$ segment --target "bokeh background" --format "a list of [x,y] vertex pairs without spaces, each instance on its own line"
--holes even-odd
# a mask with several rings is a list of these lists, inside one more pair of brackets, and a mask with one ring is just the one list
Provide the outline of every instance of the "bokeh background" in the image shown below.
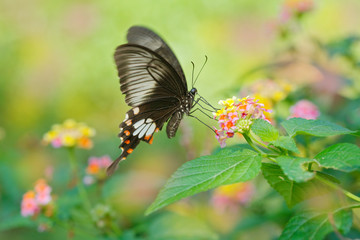
[[[282,18],[284,1],[218,0],[212,1],[168,0],[150,1],[142,0],[122,1],[16,0],[1,0],[0,5],[0,225],[0,239],[62,239],[69,234],[62,228],[41,233],[35,228],[24,226],[11,227],[10,219],[19,215],[22,194],[32,187],[38,178],[47,178],[57,195],[61,195],[66,189],[70,173],[67,151],[63,149],[54,149],[41,143],[43,135],[55,124],[70,118],[87,124],[95,129],[94,146],[91,150],[77,150],[76,154],[84,169],[90,156],[108,155],[114,160],[119,154],[118,126],[128,109],[120,92],[118,79],[113,57],[114,49],[125,42],[126,30],[133,25],[142,25],[151,28],[164,38],[178,57],[190,84],[193,60],[198,71],[207,55],[209,60],[200,76],[196,86],[200,94],[214,105],[221,99],[243,94],[242,89],[251,89],[252,84],[264,79],[275,79],[287,84],[290,90],[283,94],[276,118],[285,120],[290,114],[290,106],[302,98],[310,99],[319,107],[322,118],[332,120],[351,129],[360,129],[359,110],[360,77],[359,64],[360,47],[358,43],[360,2],[356,0],[339,1],[335,0],[314,1],[311,11],[291,24]],[[133,227],[140,222],[149,220],[142,215],[167,178],[183,163],[196,157],[210,153],[219,146],[214,136],[207,128],[193,119],[185,118],[175,139],[168,140],[164,131],[155,135],[153,145],[141,144],[121,166],[111,182],[104,183],[106,200],[120,217],[124,229]],[[211,193],[200,195],[192,202],[187,200],[170,206],[168,211],[197,217],[223,236],[236,236],[239,231],[242,237],[232,239],[251,239],[256,232],[258,239],[272,239],[279,235],[289,212],[280,197],[271,198],[264,203],[260,201],[263,196],[274,194],[260,177],[250,185],[256,189],[254,200],[258,204],[281,211],[280,224],[269,221],[252,227],[233,229],[247,213],[243,208],[235,212],[216,212],[211,202]],[[346,141],[355,142],[355,137],[346,137]],[[202,119],[215,126],[211,121],[200,115]],[[353,182],[357,175],[347,181]],[[240,137],[232,142],[240,142]]]

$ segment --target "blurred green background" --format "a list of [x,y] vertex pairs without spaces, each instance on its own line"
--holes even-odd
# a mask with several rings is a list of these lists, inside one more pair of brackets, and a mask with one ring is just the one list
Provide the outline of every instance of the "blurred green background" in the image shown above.
[[[110,155],[114,160],[119,154],[118,126],[128,109],[119,90],[119,82],[113,58],[114,49],[125,42],[126,30],[135,24],[150,27],[166,40],[180,61],[189,82],[191,81],[191,61],[195,62],[198,71],[206,55],[210,58],[196,85],[200,94],[213,104],[236,93],[242,85],[268,76],[262,73],[257,73],[245,78],[239,77],[252,68],[272,61],[287,43],[280,39],[272,27],[281,10],[282,1],[253,0],[216,0],[212,1],[174,0],[147,1],[143,0],[122,1],[32,0],[1,0],[0,5],[0,205],[0,220],[5,221],[9,217],[19,213],[22,194],[31,188],[37,179],[45,176],[45,170],[53,166],[55,170],[51,184],[58,195],[64,190],[69,174],[67,156],[64,150],[55,150],[41,144],[42,135],[56,123],[60,123],[69,118],[86,123],[97,131],[94,141],[94,148],[88,151],[80,150],[76,153],[85,167],[88,156]],[[123,216],[132,219],[143,218],[143,212],[172,172],[185,161],[209,153],[218,145],[211,132],[193,119],[185,119],[176,138],[169,140],[164,132],[156,134],[153,145],[140,144],[131,156],[121,166],[110,188],[108,197]],[[356,0],[339,1],[335,0],[315,1],[315,8],[311,14],[302,20],[302,30],[297,39],[301,40],[304,35],[326,42],[336,41],[347,36],[360,34],[359,19],[360,2]],[[0,238],[29,239],[55,239],[55,235],[62,239],[61,234],[37,233],[37,229],[16,229],[0,233]],[[331,108],[324,97],[319,103],[325,110]],[[344,96],[358,100],[358,95],[344,91]],[[358,73],[354,73],[351,82],[359,81]],[[271,235],[280,233],[279,227],[274,227]],[[335,61],[334,66],[340,67],[345,63]],[[263,231],[267,234],[270,226],[266,226]],[[228,227],[219,227],[223,232]],[[296,73],[291,73],[292,77],[297,78]]]

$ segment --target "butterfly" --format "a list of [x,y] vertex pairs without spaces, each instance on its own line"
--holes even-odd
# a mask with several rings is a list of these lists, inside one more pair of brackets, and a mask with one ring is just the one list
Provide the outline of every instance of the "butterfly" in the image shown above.
[[126,113],[124,121],[120,125],[120,131],[119,135],[121,142],[119,147],[122,151],[121,155],[108,167],[107,172],[109,176],[115,171],[120,161],[126,159],[128,155],[132,153],[139,143],[142,141],[152,144],[154,134],[162,129],[167,121],[166,131],[168,138],[173,138],[176,133],[184,114],[189,115],[191,110],[197,102],[194,100],[198,90],[193,87],[189,92],[188,89],[186,79],[180,64],[175,55],[170,48],[161,37],[146,27],[134,26],[128,30],[127,37],[128,43],[118,46],[115,51],[114,57],[120,80],[120,90],[125,96],[125,102],[132,108]]

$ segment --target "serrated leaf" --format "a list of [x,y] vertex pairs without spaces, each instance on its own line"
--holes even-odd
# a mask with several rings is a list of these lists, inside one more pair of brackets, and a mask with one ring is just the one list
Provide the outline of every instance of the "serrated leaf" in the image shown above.
[[262,141],[267,142],[275,141],[279,137],[279,133],[278,130],[269,123],[266,121],[262,119],[256,119],[253,124],[252,123],[251,129],[257,136],[261,138]]
[[315,174],[312,172],[307,172],[303,164],[313,162],[314,160],[306,158],[296,157],[285,156],[281,156],[275,159],[277,160],[277,161],[280,166],[285,174],[289,179],[294,181],[297,182],[304,182],[314,177]]
[[301,134],[316,136],[321,137],[337,135],[344,134],[348,134],[355,133],[355,132],[343,127],[333,123],[321,120],[308,120],[300,118],[292,118],[288,120],[281,123],[281,124],[289,135],[292,137],[296,135]]
[[290,208],[298,203],[316,196],[318,196],[326,193],[327,187],[317,180],[313,179],[307,182],[302,183],[298,183],[289,179],[283,172],[279,165],[268,163],[262,163],[262,173],[264,177],[270,185],[273,188],[281,195],[282,195],[286,202],[289,207]]
[[278,147],[287,150],[297,153],[299,153],[299,151],[293,138],[292,138],[288,136],[280,136],[277,140],[273,141],[270,142],[270,144],[276,147]]
[[214,155],[204,156],[188,162],[181,166],[171,177],[150,207],[147,209],[146,214],[149,214],[169,204],[181,199],[222,185],[248,181],[256,176],[260,172],[261,161],[262,157],[256,152],[249,150],[234,151],[226,149]]
[[194,218],[172,214],[168,213],[152,221],[149,229],[148,238],[146,239],[153,240],[166,240],[170,239],[175,240],[215,240],[219,237],[207,226],[202,222]]
[[360,168],[360,148],[354,144],[346,143],[340,143],[331,146],[325,149],[314,157],[319,162],[322,167],[335,169],[340,170],[347,172],[356,170]]
[[344,233],[348,232],[351,226],[352,220],[352,210],[340,210],[329,214],[328,212],[323,213],[313,212],[304,212],[297,215],[291,218],[285,227],[285,228],[279,239],[280,240],[301,240],[305,239],[310,240],[322,240],[328,234],[334,230],[330,222],[330,218],[332,217],[336,227],[340,232]]

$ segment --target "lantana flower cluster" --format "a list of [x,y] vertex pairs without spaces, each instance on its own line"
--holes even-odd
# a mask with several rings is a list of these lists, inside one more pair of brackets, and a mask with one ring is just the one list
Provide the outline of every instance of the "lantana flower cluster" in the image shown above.
[[101,181],[106,179],[107,175],[106,173],[106,169],[111,165],[112,161],[110,157],[106,155],[105,156],[99,157],[90,157],[88,161],[88,165],[86,169],[86,175],[83,180],[86,185],[89,185],[95,182],[95,180]]
[[27,216],[35,217],[42,212],[45,216],[49,217],[53,215],[54,206],[53,205],[53,198],[51,195],[52,188],[47,184],[46,180],[40,178],[36,183],[34,189],[29,191],[24,194],[21,204],[21,215],[24,217],[29,217]]
[[255,188],[251,182],[242,182],[240,183],[226,185],[216,188],[213,193],[212,199],[212,203],[217,210],[221,212],[222,212],[227,208],[231,208],[235,210],[234,208],[238,208],[239,205],[244,205],[248,203],[254,195],[255,191]]
[[92,140],[90,138],[95,135],[95,130],[89,127],[84,123],[79,123],[71,119],[67,119],[63,124],[57,124],[53,125],[51,130],[44,135],[43,140],[45,144],[51,144],[54,148],[67,147],[77,147],[81,148],[88,149],[92,148],[93,144]]
[[249,131],[252,124],[255,119],[263,119],[270,122],[266,117],[264,113],[272,111],[265,109],[264,104],[260,103],[254,98],[247,97],[240,99],[233,97],[234,98],[219,101],[219,104],[223,106],[221,109],[213,113],[215,119],[217,119],[220,127],[220,129],[215,129],[216,137],[219,142],[221,147],[226,147],[226,139],[233,137],[235,133],[245,133]]

